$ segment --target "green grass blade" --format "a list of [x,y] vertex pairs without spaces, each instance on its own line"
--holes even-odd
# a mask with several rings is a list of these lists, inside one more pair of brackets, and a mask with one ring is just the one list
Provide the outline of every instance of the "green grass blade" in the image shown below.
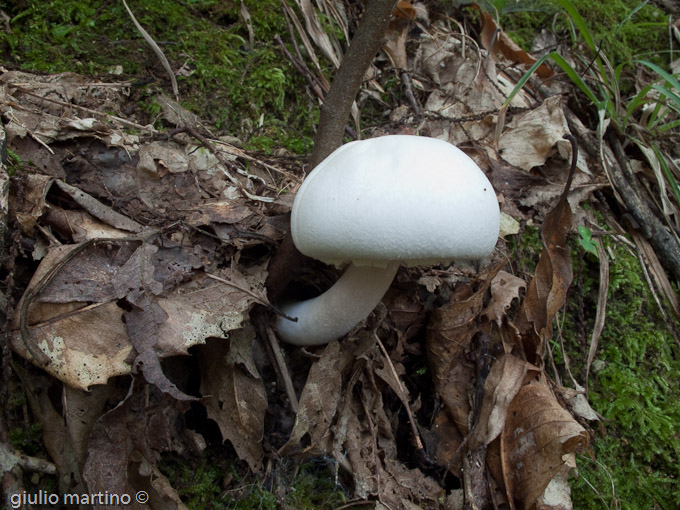
[[556,3],[562,7],[566,12],[583,37],[591,51],[596,55],[598,51],[598,48],[594,41],[586,24],[577,9],[573,6],[569,0],[556,0]]
[[615,33],[619,33],[617,32],[638,12],[648,3],[649,3],[649,0],[646,0],[640,4],[633,9],[631,11],[626,17],[617,27]]
[[661,133],[680,127],[680,120],[675,120],[668,123],[660,125],[656,128],[657,132]]
[[556,63],[576,86],[599,108],[603,107],[603,102],[599,100],[595,93],[583,80],[572,66],[557,52],[553,51],[537,60],[527,71],[518,82],[502,106],[504,107],[508,106],[515,96],[524,86],[539,66],[543,64],[546,60],[551,59]]
[[643,65],[656,72],[660,76],[674,89],[680,93],[680,83],[676,77],[665,70],[656,64],[645,60],[636,60],[635,62]]
[[647,96],[652,88],[651,84],[644,87],[634,96],[627,102],[625,116],[623,120],[623,126],[627,125],[633,113],[650,101],[650,100]]
[[653,149],[659,162],[664,175],[667,182],[670,187],[676,202],[676,205],[680,205],[680,188],[668,164],[668,161],[665,156],[656,145],[652,145],[652,149]]

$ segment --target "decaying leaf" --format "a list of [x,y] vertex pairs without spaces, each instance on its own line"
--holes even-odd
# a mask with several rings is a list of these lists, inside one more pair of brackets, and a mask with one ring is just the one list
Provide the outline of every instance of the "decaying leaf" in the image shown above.
[[540,372],[538,368],[514,356],[508,354],[500,357],[497,362],[493,363],[489,374],[484,382],[484,396],[475,428],[471,436],[472,440],[469,447],[472,451],[480,445],[487,445],[499,436],[504,429],[509,406],[517,394],[528,381],[534,379]]
[[[201,263],[190,254],[170,248],[160,250],[146,243],[118,241],[61,247],[50,251],[37,270],[27,292],[38,291],[46,276],[54,275],[27,309],[28,338],[24,339],[20,330],[12,336],[12,346],[22,355],[31,358],[25,339],[50,358],[45,370],[73,387],[85,389],[94,384],[104,384],[110,377],[130,373],[135,362],[150,381],[180,396],[162,373],[157,358],[185,354],[192,345],[203,343],[207,337],[222,337],[229,331],[239,327],[248,309],[256,299],[248,281],[235,267],[224,271],[225,281],[236,280],[242,286],[230,286],[202,277],[191,277],[191,271]],[[119,300],[125,298],[131,307],[127,311],[121,307]],[[251,275],[263,282],[266,274],[261,271]]]
[[484,307],[483,299],[490,283],[489,278],[479,283],[476,289],[472,286],[458,286],[458,294],[453,296],[449,304],[438,309],[433,314],[432,321],[427,331],[427,355],[436,392],[445,404],[445,408],[463,435],[469,431],[470,395],[474,378],[474,368],[466,354],[474,336],[481,330],[477,319]]
[[[170,490],[167,484],[160,485],[157,479],[161,474],[150,467],[157,463],[162,452],[182,451],[182,414],[186,409],[185,405],[152,388],[147,391],[143,389],[134,392],[116,407],[103,415],[95,424],[89,440],[88,455],[83,471],[83,477],[86,481],[89,493],[127,494],[131,496],[131,508],[141,509],[150,508],[183,508],[177,495]],[[145,491],[150,498],[148,505],[137,502],[133,496],[139,491]],[[151,489],[152,483],[169,491],[171,495]]]
[[561,106],[561,97],[556,96],[546,100],[536,109],[517,115],[507,124],[500,138],[498,148],[503,158],[513,165],[528,171],[534,167],[543,165],[553,150],[558,148],[564,156],[568,156],[569,144],[563,138],[564,133],[568,132],[567,122]]
[[264,386],[253,360],[252,347],[255,335],[252,326],[247,326],[241,329],[231,331],[228,340],[214,340],[209,342],[198,351],[199,364],[201,369],[201,392],[208,416],[218,424],[224,440],[230,441],[239,457],[247,462],[254,472],[262,471],[264,420],[267,404],[267,398]]
[[572,223],[572,212],[565,192],[554,209],[547,214],[541,229],[541,235],[544,247],[532,279],[527,289],[526,295],[515,321],[517,327],[523,336],[524,348],[528,361],[535,363],[540,363],[545,352],[545,343],[552,333],[552,321],[556,313],[565,304],[567,292],[573,277],[570,250],[567,244],[567,239]]
[[288,454],[301,451],[322,453],[329,450],[330,428],[338,409],[342,393],[343,371],[351,359],[351,354],[341,350],[339,342],[335,341],[328,344],[322,356],[310,369],[300,400],[294,427],[286,444],[281,448],[280,452]]
[[408,70],[406,47],[407,34],[410,21],[416,19],[416,10],[410,2],[399,0],[395,9],[387,31],[385,44],[383,48],[389,57],[394,68],[398,70]]
[[[586,432],[567,411],[560,406],[550,389],[544,382],[535,381],[522,387],[511,403],[502,436],[503,465],[507,491],[510,500],[516,499],[522,501],[524,509],[534,508],[553,479],[557,485],[574,467],[574,454],[583,450],[588,443],[588,437]],[[554,506],[550,508],[569,508]],[[571,504],[570,500],[562,502]]]
[[[481,40],[482,44],[485,48],[495,52],[500,52],[509,62],[520,62],[528,67],[535,63],[536,59],[520,47],[502,30],[497,26],[494,19],[490,13],[480,9],[482,17],[482,27]],[[545,64],[541,64],[536,72],[541,78],[546,79],[551,78],[554,74],[552,70]]]
[[501,270],[495,275],[491,281],[490,289],[492,297],[483,314],[491,321],[495,322],[500,326],[501,322],[505,316],[513,301],[520,298],[520,291],[526,288],[526,282],[522,279],[505,271]]
[[[86,389],[93,384],[104,384],[109,377],[129,373],[131,367],[126,361],[133,347],[125,340],[126,333],[122,318],[123,311],[112,301],[107,301],[106,284],[98,289],[85,278],[80,290],[68,290],[64,302],[55,302],[57,294],[48,292],[52,296],[47,303],[35,302],[28,306],[25,321],[29,327],[26,337],[18,327],[23,301],[19,305],[15,323],[15,332],[12,337],[12,347],[23,356],[31,358],[30,346],[46,355],[49,361],[45,368],[49,373],[76,388]],[[76,251],[74,246],[56,248],[48,253],[36,271],[23,299],[38,287],[42,279],[56,271],[63,260]],[[76,293],[91,299],[97,304],[93,306],[71,296]],[[97,303],[99,295],[104,297],[103,302]],[[107,275],[105,271],[98,274],[96,278]]]

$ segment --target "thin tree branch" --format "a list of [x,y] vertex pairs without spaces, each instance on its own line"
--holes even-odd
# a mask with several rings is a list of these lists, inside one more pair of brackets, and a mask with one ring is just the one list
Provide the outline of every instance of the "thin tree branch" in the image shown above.
[[347,51],[333,79],[331,88],[321,109],[319,124],[314,147],[310,160],[309,168],[313,169],[334,150],[342,144],[343,136],[352,105],[360,88],[363,78],[373,59],[383,44],[392,13],[397,3],[397,0],[369,0],[364,15]]
[[614,132],[610,130],[608,134],[609,142],[620,168],[615,165],[611,167],[610,176],[626,207],[638,224],[641,231],[653,247],[662,263],[671,273],[676,280],[680,282],[680,246],[668,227],[663,224],[637,192],[635,184],[628,181],[625,176],[628,163],[628,158],[625,154],[621,143]]

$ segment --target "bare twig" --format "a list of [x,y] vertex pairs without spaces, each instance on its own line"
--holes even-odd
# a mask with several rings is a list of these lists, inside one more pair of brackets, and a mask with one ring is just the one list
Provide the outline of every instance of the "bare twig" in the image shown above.
[[608,173],[613,183],[620,195],[626,207],[634,218],[643,234],[647,238],[665,267],[672,273],[676,281],[680,281],[680,245],[669,229],[663,224],[637,192],[635,182],[630,182],[626,177],[628,166],[628,158],[625,154],[620,141],[614,132],[610,131],[608,136],[610,144],[616,158],[616,164],[609,165]]
[[278,315],[294,322],[297,322],[298,319],[289,316],[279,310],[270,303],[266,298],[259,296],[250,290],[236,284],[235,283],[217,276],[209,273],[205,273],[207,277],[229,286],[238,290],[250,296],[257,302],[268,308],[274,312]]
[[55,99],[42,96],[23,87],[13,84],[11,85],[16,87],[16,89],[22,93],[38,98],[44,101],[68,108],[74,108],[78,110],[98,117],[107,119],[130,128],[153,133],[158,133],[158,131],[150,125],[146,125],[146,126],[129,121],[120,117],[81,106],[73,103],[69,103]]
[[416,117],[420,116],[420,109],[417,101],[413,93],[410,76],[407,71],[401,71],[400,76],[402,84],[403,85],[405,94],[414,113]]
[[375,55],[383,44],[385,35],[394,8],[397,4],[396,0],[373,0],[367,3],[366,11],[336,74],[325,102],[321,109],[319,124],[313,152],[310,159],[310,168],[314,168],[334,150],[341,145],[346,124],[349,117],[352,105],[361,85],[363,78]]
[[270,347],[275,359],[275,365],[278,373],[283,383],[292,411],[297,414],[299,407],[299,403],[288,370],[285,360],[281,351],[280,345],[272,328],[266,325],[266,334]]

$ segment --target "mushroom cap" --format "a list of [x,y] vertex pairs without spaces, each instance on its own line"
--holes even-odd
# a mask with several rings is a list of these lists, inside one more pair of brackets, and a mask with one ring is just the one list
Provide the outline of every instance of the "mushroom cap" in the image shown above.
[[399,261],[408,265],[432,264],[454,260],[483,258],[493,251],[499,234],[500,214],[495,193],[488,179],[474,161],[455,146],[439,139],[405,135],[392,135],[349,143],[337,149],[310,173],[298,191],[292,210],[291,227],[294,244],[304,254],[330,264],[353,263],[357,265],[383,266],[390,261]]

